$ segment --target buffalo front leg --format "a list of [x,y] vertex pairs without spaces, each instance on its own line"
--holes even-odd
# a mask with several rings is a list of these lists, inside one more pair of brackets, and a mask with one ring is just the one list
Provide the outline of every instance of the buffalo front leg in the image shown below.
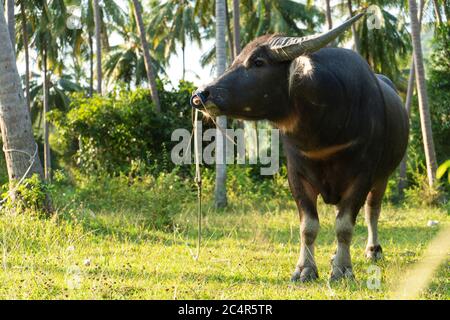
[[353,232],[355,221],[353,212],[349,210],[339,210],[336,220],[335,227],[336,234],[337,240],[337,249],[335,254],[332,260],[332,268],[330,280],[337,280],[343,278],[353,278],[352,264],[351,261],[350,248]]
[[318,272],[314,257],[314,243],[318,233],[319,229],[319,221],[317,216],[310,213],[306,213],[305,211],[301,210],[300,216],[301,221],[300,228],[301,238],[300,251],[300,255],[294,272],[291,278],[292,281],[296,281],[305,282],[317,279],[318,277]]
[[316,206],[317,194],[308,182],[302,179],[291,179],[290,183],[298,208],[300,220],[300,233],[301,237],[300,254],[296,267],[291,279],[293,281],[307,282],[318,278],[318,272],[314,257],[314,245],[319,229],[319,221]]

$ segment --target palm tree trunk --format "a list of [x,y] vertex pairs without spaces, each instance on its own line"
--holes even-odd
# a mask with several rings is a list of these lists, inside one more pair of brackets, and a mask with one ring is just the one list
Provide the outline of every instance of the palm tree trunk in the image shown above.
[[[415,71],[414,58],[411,63],[410,72],[409,77],[405,104],[405,108],[409,118],[410,113],[413,94],[414,90],[415,76]],[[402,199],[404,191],[407,185],[407,179],[406,175],[407,169],[407,154],[406,152],[400,164],[399,169],[398,194]]]
[[426,86],[422,50],[420,39],[420,26],[417,15],[417,5],[415,0],[409,0],[409,7],[411,23],[411,32],[414,57],[416,82],[418,95],[419,107],[421,122],[422,134],[426,160],[428,180],[430,186],[433,186],[435,181],[437,166],[431,123]]
[[241,50],[240,43],[240,17],[239,0],[233,0],[233,17],[234,45],[234,55],[236,58],[239,54]]
[[442,24],[442,17],[440,12],[440,8],[438,3],[437,0],[433,0],[433,4],[436,18],[437,20],[437,24],[440,25]]
[[326,15],[328,27],[328,29],[332,29],[332,18],[331,13],[330,0],[325,0],[326,4]]
[[139,32],[143,51],[144,55],[144,61],[146,69],[148,81],[149,81],[150,88],[152,99],[155,105],[157,113],[161,111],[160,103],[156,83],[156,78],[152,66],[149,48],[146,37],[146,34],[142,17],[142,10],[141,3],[137,0],[133,0],[135,17]]
[[89,31],[88,39],[89,45],[89,51],[90,49],[89,56],[89,61],[90,65],[89,69],[90,73],[89,82],[89,96],[91,97],[93,96],[93,92],[94,72],[94,52],[92,35]]
[[47,44],[45,43],[43,47],[43,95],[44,131],[44,176],[47,181],[51,181],[51,157],[49,139],[49,126],[47,118],[47,115],[49,111],[48,91],[47,60]]
[[7,22],[8,26],[9,34],[11,41],[14,54],[15,54],[15,14],[14,10],[15,2],[14,0],[7,0],[5,1],[7,16]]
[[[27,108],[23,94],[21,82],[18,72],[9,33],[4,14],[3,6],[0,5],[0,45],[0,59],[2,66],[2,72],[0,72],[0,127],[2,135],[3,146],[5,153],[8,174],[10,181],[17,180],[25,175],[30,165],[30,155],[34,155],[36,148],[36,144],[33,135],[29,111]],[[36,173],[42,177],[43,173],[41,164],[38,154],[27,175],[27,178]],[[12,151],[18,150],[22,152]]]
[[30,89],[30,68],[29,49],[29,45],[28,30],[26,21],[27,21],[24,3],[24,1],[21,1],[20,4],[22,20],[22,25],[23,41],[25,57],[25,82],[26,102],[28,110],[31,110]]
[[227,32],[228,44],[230,55],[230,60],[231,62],[234,61],[235,56],[234,53],[233,34],[231,30],[230,19],[230,17],[228,7],[228,2],[229,1],[225,0],[226,20]]
[[102,54],[101,31],[101,21],[99,4],[99,0],[92,0],[93,2],[94,19],[95,29],[96,52],[96,56],[97,86],[97,93],[101,95],[102,93]]
[[[217,129],[216,142],[216,169],[215,192],[215,207],[220,208],[227,206],[226,178],[226,140],[221,130]],[[216,0],[216,62],[217,78],[225,71],[226,63],[226,42],[225,38],[226,28],[226,13],[225,0]],[[217,124],[225,132],[227,125],[227,119],[224,115],[217,117]]]
[[[413,95],[415,86],[414,87],[415,81],[415,71],[414,56],[413,54],[411,63],[409,76],[408,80],[407,95],[406,93],[405,108],[409,119],[410,114]],[[404,190],[407,185],[407,179],[406,175],[407,169],[407,160],[408,156],[406,152],[401,162],[399,168],[399,173],[398,192],[400,197],[403,198]],[[419,0],[419,24],[421,24],[423,13],[424,4],[424,0]]]
[[[355,51],[359,53],[361,52],[360,49],[360,39],[356,29],[355,23],[354,25],[353,23],[351,27],[354,41],[354,43]],[[353,17],[354,13],[353,14],[352,4],[351,0],[347,0],[347,4],[350,17]]]
[[[240,42],[241,42],[240,37],[240,15],[239,0],[233,0],[233,25],[234,53],[234,57],[237,57],[240,53],[241,49]],[[237,127],[241,129],[245,129],[244,120],[236,120],[237,126]]]
[[446,19],[447,23],[450,23],[450,5],[449,0],[444,0],[444,2],[443,6]]
[[186,65],[185,62],[185,35],[183,35],[182,50],[182,69],[183,67],[182,74],[182,80],[185,80]]

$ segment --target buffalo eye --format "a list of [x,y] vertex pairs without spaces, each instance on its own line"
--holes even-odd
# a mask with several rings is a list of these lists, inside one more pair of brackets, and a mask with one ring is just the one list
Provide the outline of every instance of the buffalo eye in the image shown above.
[[255,58],[253,61],[254,66],[256,67],[260,67],[264,66],[265,62],[264,59],[260,58]]

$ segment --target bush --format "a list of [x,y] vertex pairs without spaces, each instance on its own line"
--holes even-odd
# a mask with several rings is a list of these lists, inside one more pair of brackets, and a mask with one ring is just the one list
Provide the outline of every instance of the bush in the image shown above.
[[94,173],[103,172],[111,174],[130,173],[138,167],[141,174],[143,169],[148,173],[170,172],[174,166],[170,160],[170,151],[175,142],[171,142],[172,131],[177,128],[191,128],[191,109],[188,102],[193,88],[192,84],[185,82],[180,82],[179,89],[175,91],[164,91],[160,82],[162,113],[157,113],[152,102],[149,90],[141,89],[131,92],[124,90],[118,90],[106,96],[96,96],[89,98],[80,93],[72,95],[70,111],[66,114],[56,110],[50,113],[49,119],[54,125],[56,130],[52,136],[52,145],[57,154],[68,164],[77,166],[85,173]]
[[4,192],[2,195],[2,199],[6,199],[4,206],[5,208],[10,209],[17,213],[26,212],[42,214],[46,214],[49,206],[47,195],[50,190],[50,186],[41,180],[38,174],[35,174],[31,177],[24,180],[21,184],[16,187],[12,186],[12,188],[15,188],[14,193],[14,201],[12,201],[11,194],[9,183],[3,185]]
[[448,139],[450,136],[450,25],[443,25],[436,28],[436,33],[433,42],[433,53],[431,54],[428,87],[430,102],[430,109],[433,127],[433,134],[438,160],[438,162],[442,162],[450,157],[450,146]]

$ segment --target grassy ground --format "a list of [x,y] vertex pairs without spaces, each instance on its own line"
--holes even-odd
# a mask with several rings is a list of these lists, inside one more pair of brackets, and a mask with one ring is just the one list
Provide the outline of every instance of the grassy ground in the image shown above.
[[[129,203],[127,193],[101,201],[110,202],[110,206],[93,207],[73,197],[73,189],[67,188],[55,192],[55,202],[59,214],[50,220],[31,215],[0,214],[1,253],[0,298],[27,299],[242,299],[364,299],[387,298],[406,269],[420,259],[427,244],[443,226],[450,223],[449,215],[440,209],[420,208],[406,209],[384,208],[380,224],[380,235],[386,258],[376,265],[381,272],[380,288],[368,289],[367,282],[373,283],[374,266],[363,258],[366,230],[361,214],[358,220],[353,242],[352,251],[356,281],[327,284],[330,260],[335,247],[333,232],[334,211],[332,207],[321,205],[321,230],[318,238],[316,252],[320,281],[307,284],[293,284],[288,281],[298,256],[299,243],[298,220],[294,205],[283,197],[277,200],[257,199],[241,203],[231,199],[234,204],[225,211],[217,212],[206,205],[203,229],[203,241],[199,260],[195,261],[191,254],[195,253],[196,233],[196,217],[193,202],[184,205],[175,216],[175,226],[167,231],[156,230],[149,225],[148,213]],[[422,294],[422,298],[450,299],[449,269],[448,261],[436,274],[429,288]],[[427,220],[440,220],[439,226],[427,227]]]

